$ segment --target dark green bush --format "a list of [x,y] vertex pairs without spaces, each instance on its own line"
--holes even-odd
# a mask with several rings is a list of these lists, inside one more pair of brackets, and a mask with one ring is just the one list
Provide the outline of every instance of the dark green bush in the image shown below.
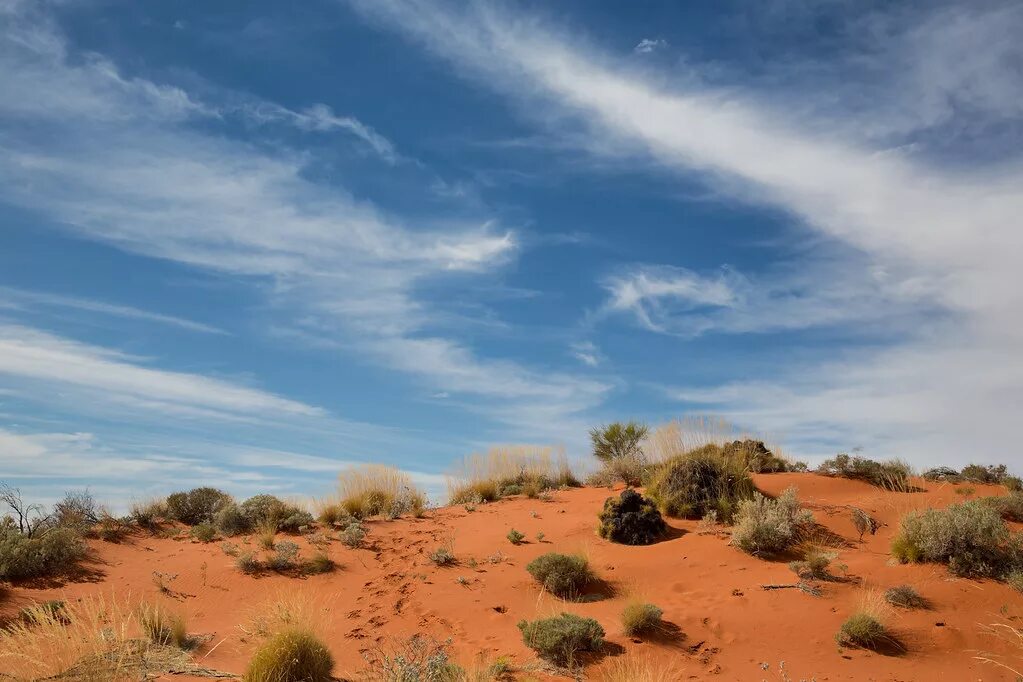
[[3,519],[0,523],[0,580],[15,580],[42,577],[67,573],[75,567],[85,554],[85,547],[78,533],[69,528],[57,527],[42,531],[33,538],[20,532],[9,519]]
[[902,562],[931,562],[946,563],[955,575],[974,577],[1001,577],[1021,564],[1020,536],[1009,531],[998,512],[989,505],[976,499],[942,509],[930,509],[910,513],[903,517],[899,533],[892,542],[892,554]]
[[214,525],[219,532],[225,536],[229,537],[246,533],[253,528],[250,518],[245,514],[240,506],[232,502],[226,505],[218,511],[215,518]]
[[560,616],[530,621],[519,621],[518,627],[522,633],[524,643],[536,651],[540,657],[560,666],[574,666],[577,653],[584,651],[598,651],[603,645],[604,630],[596,620],[562,612]]
[[720,446],[711,444],[667,460],[654,473],[647,491],[648,496],[656,501],[661,511],[669,516],[694,519],[702,518],[713,510],[721,522],[730,523],[740,501],[752,498],[756,490],[747,470],[741,461],[727,455]]
[[1008,520],[1016,522],[1023,522],[1023,492],[1016,491],[1004,496],[981,498],[980,501],[990,506],[999,513],[1002,518]]
[[210,542],[216,537],[217,533],[216,529],[211,523],[203,522],[193,526],[190,530],[190,535],[197,540],[204,543]]
[[243,682],[329,682],[334,679],[331,674],[334,664],[333,658],[326,646],[310,633],[300,629],[289,629],[276,634],[260,646],[251,660],[243,678]]
[[961,475],[964,480],[976,483],[991,484],[998,484],[1008,477],[1007,467],[1003,464],[999,465],[990,465],[970,464],[962,470]]
[[232,502],[231,496],[220,490],[209,487],[199,487],[186,492],[178,492],[168,496],[166,504],[168,515],[173,519],[188,525],[196,525],[204,522],[213,523],[219,511]]
[[644,497],[632,489],[625,489],[618,498],[612,497],[607,499],[599,516],[598,532],[600,536],[611,541],[629,545],[643,545],[650,544],[664,535],[667,526],[654,502]]
[[909,482],[911,471],[907,463],[897,460],[879,462],[858,456],[851,457],[847,454],[841,453],[821,464],[817,471],[823,475],[855,479],[864,481],[883,489],[902,492],[910,491],[912,487]]
[[887,589],[884,593],[884,598],[886,602],[895,606],[914,609],[925,608],[927,604],[926,600],[912,587],[908,585],[900,585]]
[[567,555],[551,552],[540,556],[529,563],[526,568],[532,577],[543,585],[548,592],[563,598],[575,598],[594,578],[586,559],[581,556]]
[[790,471],[791,467],[787,461],[777,456],[766,447],[763,441],[745,439],[743,440],[736,440],[721,446],[723,455],[727,458],[733,459],[742,467],[753,473],[773,473]]
[[887,637],[886,631],[882,623],[872,616],[863,612],[859,612],[852,615],[844,622],[836,636],[836,640],[840,645],[853,646],[871,649],[877,648]]

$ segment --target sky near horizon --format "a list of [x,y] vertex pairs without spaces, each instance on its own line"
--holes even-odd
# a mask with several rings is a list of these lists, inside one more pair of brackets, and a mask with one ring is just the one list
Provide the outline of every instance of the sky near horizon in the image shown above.
[[585,458],[588,427],[630,417],[654,424],[685,414],[716,414],[781,442],[789,454],[812,461],[857,447],[873,458],[900,457],[915,465],[1018,462],[1016,427],[1023,401],[1023,7],[1019,2],[646,2],[445,2],[441,0],[311,0],[301,3],[221,1],[0,0],[0,479],[43,501],[87,485],[101,500],[122,501],[210,483],[238,494],[318,495],[330,491],[339,468],[364,460],[399,465],[435,491],[453,459],[497,443],[553,443]]

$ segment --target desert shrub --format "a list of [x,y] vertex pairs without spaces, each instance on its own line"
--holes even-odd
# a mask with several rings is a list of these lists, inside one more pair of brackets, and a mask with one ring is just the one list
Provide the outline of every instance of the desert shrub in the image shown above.
[[521,544],[525,537],[525,535],[519,531],[513,528],[508,533],[506,537],[512,544],[517,545]]
[[1016,476],[1007,476],[1002,479],[1001,484],[1010,492],[1018,492],[1023,491],[1023,479]]
[[320,522],[329,526],[342,525],[346,525],[352,518],[339,503],[321,503],[318,508],[317,518]]
[[284,630],[272,636],[257,649],[246,670],[243,678],[243,682],[329,682],[334,679],[331,674],[334,664],[333,658],[326,646],[307,630],[293,628]]
[[653,604],[636,602],[627,605],[623,610],[621,618],[624,633],[630,637],[657,631],[662,625],[663,610]]
[[795,488],[789,487],[778,498],[773,500],[756,493],[753,499],[740,501],[735,520],[735,527],[732,534],[731,544],[750,554],[759,555],[770,555],[786,550],[799,539],[801,533],[812,521],[812,516],[809,511],[800,510]]
[[237,568],[244,573],[251,575],[257,573],[262,570],[262,564],[256,556],[251,552],[244,552],[238,556],[235,563]]
[[538,493],[542,490],[564,486],[578,486],[579,482],[571,471],[564,450],[541,446],[521,445],[510,445],[490,448],[486,453],[475,453],[460,460],[448,478],[448,505],[476,504],[495,501],[507,495]]
[[793,472],[804,473],[809,471],[809,465],[804,461],[799,461],[792,463],[789,467],[789,471]]
[[540,657],[560,666],[573,666],[577,655],[580,651],[598,651],[603,645],[604,630],[596,620],[562,612],[559,616],[531,621],[520,621],[517,625],[522,634],[524,643],[537,652]]
[[157,526],[159,520],[167,515],[167,513],[164,501],[152,501],[142,502],[136,501],[131,504],[129,515],[133,522],[141,528],[152,530]]
[[665,660],[648,656],[634,655],[615,656],[601,667],[600,682],[676,682],[686,678],[684,665],[680,665],[676,659]]
[[640,444],[649,431],[648,427],[633,420],[627,423],[617,422],[591,429],[590,434],[594,457],[604,462],[627,457],[633,457],[641,452]]
[[989,484],[998,484],[1009,475],[1005,464],[998,465],[990,465],[970,464],[963,468],[961,475],[964,480],[976,483]]
[[892,554],[902,562],[930,562],[947,563],[951,571],[959,576],[997,577],[1011,570],[1020,562],[1018,537],[1012,535],[996,510],[987,504],[974,500],[939,509],[911,512],[903,517],[899,532],[892,542]]
[[302,528],[310,526],[314,523],[314,517],[308,512],[303,510],[295,509],[291,513],[284,517],[279,522],[279,530],[288,533],[296,533],[300,532]]
[[696,519],[704,517],[709,511],[716,511],[720,521],[730,523],[739,501],[752,498],[756,489],[746,469],[733,458],[726,457],[721,447],[712,444],[674,457],[661,464],[655,472],[647,489],[647,495],[656,501],[661,511],[669,516]]
[[222,534],[229,537],[249,532],[254,525],[250,516],[245,513],[242,507],[234,503],[229,503],[217,512],[214,522],[214,526]]
[[324,552],[321,551],[314,554],[312,558],[305,562],[304,567],[304,572],[311,574],[322,574],[334,571],[337,567],[336,563]]
[[836,640],[840,645],[853,646],[870,649],[875,649],[887,638],[886,631],[882,623],[870,614],[862,611],[853,614],[842,624],[839,631],[836,635]]
[[362,546],[366,535],[365,528],[362,523],[357,520],[353,520],[343,529],[339,533],[339,540],[347,546],[354,549]]
[[69,528],[57,527],[44,531],[32,538],[19,531],[9,518],[0,519],[0,580],[15,580],[42,577],[67,573],[75,568],[77,564],[85,555],[85,547],[78,533]]
[[194,526],[190,530],[190,535],[201,542],[206,543],[210,542],[216,538],[217,531],[213,524],[205,521]]
[[841,453],[821,464],[817,471],[822,475],[848,478],[864,481],[881,488],[888,490],[905,492],[911,490],[909,479],[911,472],[909,465],[899,460],[889,460],[882,463],[859,456],[851,456]]
[[455,564],[455,557],[451,549],[450,545],[446,545],[435,548],[430,554],[429,557],[434,564],[440,566]]
[[299,551],[299,547],[296,543],[288,541],[277,543],[273,554],[267,561],[267,565],[271,570],[278,571],[285,571],[289,570],[295,566]]
[[361,519],[379,515],[396,515],[395,511],[403,513],[425,505],[425,496],[416,488],[407,474],[393,467],[382,465],[362,465],[344,470],[339,476],[338,504],[351,516]]
[[778,456],[765,446],[764,442],[759,440],[743,439],[723,444],[721,448],[725,457],[736,461],[738,465],[754,473],[770,473],[785,472],[791,470],[788,461]]
[[1023,492],[1012,492],[1004,496],[990,497],[982,498],[980,501],[992,507],[1004,519],[1017,522],[1023,522]]
[[543,585],[548,592],[563,598],[572,598],[578,595],[594,578],[585,557],[574,555],[566,555],[552,552],[541,555],[529,563],[526,568],[532,577]]
[[90,536],[94,536],[106,542],[120,542],[129,533],[131,520],[127,517],[121,518],[115,517],[105,512],[101,512],[99,520],[90,532]]
[[944,482],[957,483],[963,479],[959,471],[946,466],[940,466],[925,470],[921,475],[926,481],[940,481]]
[[788,567],[802,579],[819,580],[825,580],[831,577],[829,571],[830,564],[836,555],[818,546],[812,546],[806,549],[801,560],[790,562]]
[[885,601],[894,606],[905,608],[924,608],[926,605],[926,600],[912,587],[908,585],[901,585],[889,588],[884,593],[884,597]]
[[240,510],[246,519],[249,528],[274,523],[279,531],[292,533],[298,532],[300,527],[312,524],[314,520],[311,514],[272,495],[266,494],[260,494],[249,498],[240,505]]
[[593,486],[611,486],[620,482],[630,486],[638,487],[646,483],[649,479],[651,468],[645,457],[640,452],[635,454],[616,458],[604,461],[601,468],[587,477],[587,484]]
[[184,649],[189,648],[192,643],[188,636],[185,620],[179,615],[171,612],[163,606],[143,603],[139,608],[139,623],[144,633],[149,640],[157,644],[167,646],[173,646]]
[[84,534],[94,525],[99,523],[101,514],[93,495],[87,489],[80,491],[68,491],[61,500],[54,505],[52,515],[52,521],[56,526],[71,529],[80,534]]
[[446,643],[441,643],[428,636],[417,634],[405,640],[393,642],[385,648],[377,648],[365,654],[367,668],[362,671],[358,678],[364,682],[469,682],[469,680],[488,680],[497,678],[490,669],[484,669],[479,677],[469,677],[461,667],[450,661],[446,648]]
[[1006,574],[1005,579],[1007,584],[1018,592],[1023,592],[1023,569],[1017,569],[1012,570]]
[[607,499],[599,516],[598,532],[600,536],[611,541],[629,545],[645,545],[653,542],[664,535],[667,526],[654,502],[644,497],[632,489],[625,489],[618,498],[612,497]]
[[188,525],[196,525],[203,522],[213,523],[218,512],[233,501],[230,495],[220,490],[210,487],[199,487],[186,492],[177,492],[168,496],[166,503],[168,515],[173,519]]

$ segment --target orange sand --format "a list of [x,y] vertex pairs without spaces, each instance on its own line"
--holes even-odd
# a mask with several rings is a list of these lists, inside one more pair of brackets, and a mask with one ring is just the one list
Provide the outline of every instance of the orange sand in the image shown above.
[[[9,615],[34,600],[76,597],[97,592],[157,599],[152,571],[179,574],[170,587],[191,631],[213,636],[194,656],[205,666],[241,674],[256,641],[240,630],[262,602],[282,592],[305,594],[318,610],[319,632],[336,656],[338,677],[354,674],[362,667],[362,653],[393,638],[423,632],[451,641],[451,657],[466,665],[480,652],[509,656],[519,666],[537,660],[523,643],[515,623],[565,610],[598,619],[607,632],[606,653],[587,660],[585,676],[600,680],[600,669],[615,655],[642,655],[675,662],[681,679],[781,680],[780,662],[793,680],[1013,680],[1013,674],[973,658],[981,651],[995,652],[1014,664],[1023,664],[1023,650],[1012,651],[982,632],[982,626],[1020,613],[1023,597],[1003,584],[954,578],[942,565],[894,565],[887,550],[902,514],[914,508],[941,506],[962,499],[950,485],[921,483],[927,493],[888,493],[858,482],[806,474],[756,475],[757,486],[769,495],[795,484],[802,503],[814,511],[817,521],[849,542],[832,565],[846,564],[849,581],[824,583],[824,595],[818,598],[793,589],[765,591],[761,584],[796,582],[787,564],[750,557],[728,545],[727,534],[700,533],[696,522],[670,520],[671,538],[646,548],[615,545],[595,536],[596,515],[610,490],[593,488],[558,491],[550,501],[513,498],[479,506],[473,513],[456,506],[428,512],[426,518],[368,522],[367,548],[354,550],[332,541],[328,552],[342,567],[334,573],[300,578],[271,575],[252,577],[241,574],[216,542],[207,544],[137,534],[120,544],[93,541],[95,577],[89,581],[56,586],[18,586],[0,607],[0,615]],[[889,627],[908,648],[902,655],[838,648],[833,635],[867,590],[876,591],[907,582],[933,603],[933,610],[893,610]],[[541,552],[582,550],[615,595],[590,603],[567,603],[540,592],[524,567]],[[657,604],[682,635],[654,642],[632,640],[621,632],[619,615],[625,603],[636,598]],[[859,506],[887,525],[860,543],[850,521],[847,505]],[[430,551],[452,538],[458,565],[438,568],[427,558]],[[528,542],[514,547],[504,536],[513,527],[526,534]],[[974,485],[977,495],[1002,494],[1000,487]],[[233,539],[243,549],[256,549],[256,540]],[[505,557],[500,564],[487,561],[498,551]],[[300,538],[303,557],[313,552]],[[523,677],[547,679],[534,670]]]

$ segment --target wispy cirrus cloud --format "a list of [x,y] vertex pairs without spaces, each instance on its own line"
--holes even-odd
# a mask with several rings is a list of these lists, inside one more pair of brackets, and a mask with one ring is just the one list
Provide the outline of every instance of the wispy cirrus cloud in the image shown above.
[[[752,288],[681,270],[666,273],[652,264],[610,281],[606,309],[628,311],[653,332],[752,331],[740,321],[750,298],[763,305],[754,317],[820,324],[830,305],[840,310],[829,318],[854,323],[874,307],[889,316],[907,302],[914,311],[939,311],[927,323],[903,332],[897,346],[866,353],[840,366],[794,368],[776,378],[779,391],[721,391],[716,406],[727,413],[763,414],[743,406],[767,404],[749,396],[775,396],[771,409],[795,414],[817,399],[817,415],[838,434],[864,429],[891,436],[883,445],[891,453],[927,457],[935,443],[916,438],[925,424],[941,425],[945,452],[996,445],[1011,436],[1008,426],[994,426],[978,437],[971,423],[1009,425],[1023,393],[1002,371],[1006,364],[1023,365],[1017,349],[1023,337],[1023,295],[1017,283],[1023,238],[1015,217],[1023,210],[1023,160],[1018,153],[991,166],[968,152],[970,138],[961,131],[994,121],[1019,120],[1002,95],[1017,92],[1016,82],[984,89],[1016,71],[1023,48],[1007,37],[1023,29],[1023,11],[1013,3],[939,7],[929,15],[906,13],[882,37],[887,50],[905,55],[921,68],[896,77],[913,79],[871,89],[896,99],[855,102],[855,117],[841,117],[843,87],[826,90],[816,80],[800,93],[798,83],[787,87],[785,108],[742,82],[723,87],[707,86],[696,77],[679,84],[622,62],[566,32],[498,4],[476,5],[466,13],[445,2],[352,1],[347,3],[381,24],[394,27],[447,60],[468,77],[507,95],[541,125],[553,125],[596,157],[617,155],[640,167],[699,177],[717,192],[717,200],[778,207],[803,229],[844,247],[850,259],[839,269],[865,301],[842,293],[829,280],[827,268],[812,268],[818,278],[792,295],[783,294],[794,279],[757,282],[775,295],[760,295]],[[967,147],[945,163],[930,137],[913,135],[936,125]],[[891,410],[888,400],[869,400],[888,391],[908,401],[917,397],[914,386],[927,386],[933,393],[910,408]],[[942,364],[955,368],[964,385],[944,385],[934,380]],[[856,395],[861,412],[853,418],[841,407],[841,395]],[[942,92],[968,103],[971,109],[933,106],[948,101]],[[918,104],[904,95],[914,91],[935,94]],[[971,46],[989,43],[996,49],[975,57]],[[788,62],[786,74],[813,73]],[[812,384],[798,381],[807,372],[820,379]],[[981,87],[983,97],[968,97],[972,87]],[[867,369],[876,364],[890,373]]]

